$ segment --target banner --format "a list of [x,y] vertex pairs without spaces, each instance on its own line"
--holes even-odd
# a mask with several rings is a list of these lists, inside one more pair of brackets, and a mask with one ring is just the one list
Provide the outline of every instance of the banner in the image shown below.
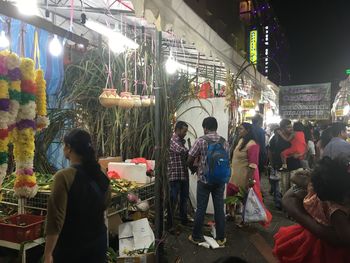
[[251,63],[255,65],[257,64],[258,52],[257,46],[258,40],[258,32],[257,30],[254,30],[250,31],[249,43],[250,61]]
[[330,118],[331,102],[331,83],[325,83],[321,84],[312,84],[306,85],[288,86],[284,86],[280,87],[280,114],[282,118],[294,119],[305,120],[303,119],[312,120],[324,120]]

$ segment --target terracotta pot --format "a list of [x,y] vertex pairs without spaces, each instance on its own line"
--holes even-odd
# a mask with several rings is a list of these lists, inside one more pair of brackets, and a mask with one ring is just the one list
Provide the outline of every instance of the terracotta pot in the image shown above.
[[151,104],[153,107],[155,104],[155,96],[153,95],[150,96]]
[[119,98],[118,94],[117,94],[115,89],[104,89],[100,96],[99,95],[99,100],[100,104],[104,107],[109,108],[117,106],[120,98]]
[[134,101],[134,107],[140,107],[142,106],[141,97],[138,95],[132,95],[132,97]]
[[132,94],[129,92],[121,92],[120,95],[120,99],[118,103],[118,105],[120,108],[129,109],[133,107],[135,103],[133,97],[132,99]]
[[149,107],[151,104],[151,98],[150,100],[149,96],[143,96],[142,95],[141,100],[142,107]]

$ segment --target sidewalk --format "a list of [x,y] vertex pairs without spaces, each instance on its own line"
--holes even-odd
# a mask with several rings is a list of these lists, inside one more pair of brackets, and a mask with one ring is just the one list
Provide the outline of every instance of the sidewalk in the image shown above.
[[[196,246],[189,242],[187,238],[191,233],[192,228],[183,228],[178,235],[169,235],[166,241],[165,248],[165,252],[169,263],[176,262],[176,259],[181,259],[183,263],[190,263],[194,262],[209,263],[226,256],[235,256],[243,259],[250,263],[273,263],[277,262],[273,257],[271,252],[273,245],[273,236],[281,226],[286,226],[294,223],[287,219],[284,214],[273,207],[272,197],[268,193],[269,186],[266,177],[262,179],[262,185],[265,198],[265,204],[273,215],[273,219],[269,228],[266,229],[259,224],[255,224],[247,228],[237,228],[233,222],[227,222],[226,227],[226,231],[227,243],[225,248],[219,248],[215,250],[209,249],[202,247]],[[205,228],[203,232],[210,236],[210,228]],[[207,218],[211,221],[211,216]]]

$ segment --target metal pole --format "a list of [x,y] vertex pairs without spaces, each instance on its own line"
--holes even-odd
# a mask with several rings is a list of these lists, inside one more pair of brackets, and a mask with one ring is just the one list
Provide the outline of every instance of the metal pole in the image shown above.
[[163,257],[164,251],[163,240],[164,217],[163,186],[163,163],[161,160],[162,144],[161,127],[162,113],[161,101],[165,97],[161,95],[164,91],[164,87],[159,87],[163,85],[161,82],[161,56],[162,36],[162,32],[157,32],[156,41],[156,62],[158,66],[156,68],[156,72],[155,103],[155,165],[155,176],[155,224],[156,252],[156,263],[161,263]]

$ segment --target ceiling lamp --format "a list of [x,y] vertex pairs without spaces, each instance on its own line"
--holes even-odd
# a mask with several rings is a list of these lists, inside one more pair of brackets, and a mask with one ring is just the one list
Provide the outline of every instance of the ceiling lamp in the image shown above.
[[60,55],[62,53],[63,49],[63,47],[57,36],[58,35],[54,35],[53,39],[50,41],[49,46],[49,50],[52,55],[56,57]]
[[[108,38],[109,42],[109,44],[115,45],[117,42],[118,48],[116,49],[121,50],[121,47],[124,47],[124,49],[136,49],[140,46],[138,44],[129,38],[123,35],[122,33],[114,31],[114,30],[100,23],[96,22],[92,20],[86,20],[85,25],[88,28]],[[115,49],[114,47],[110,46],[111,50]]]
[[10,43],[9,44],[9,40],[6,36],[4,31],[1,31],[0,36],[0,49],[3,49],[8,48]]
[[37,1],[35,0],[16,0],[16,4],[19,11],[21,13],[25,15],[39,15],[39,10],[37,5]]
[[193,68],[180,63],[176,61],[175,60],[172,54],[172,51],[170,51],[170,54],[165,64],[166,70],[168,73],[172,75],[173,74],[178,70],[181,70],[189,73],[192,74],[196,73],[196,69]]
[[165,65],[166,69],[167,72],[172,75],[173,74],[177,71],[178,67],[178,63],[175,60],[172,54],[172,52],[170,52],[170,55],[167,60]]

